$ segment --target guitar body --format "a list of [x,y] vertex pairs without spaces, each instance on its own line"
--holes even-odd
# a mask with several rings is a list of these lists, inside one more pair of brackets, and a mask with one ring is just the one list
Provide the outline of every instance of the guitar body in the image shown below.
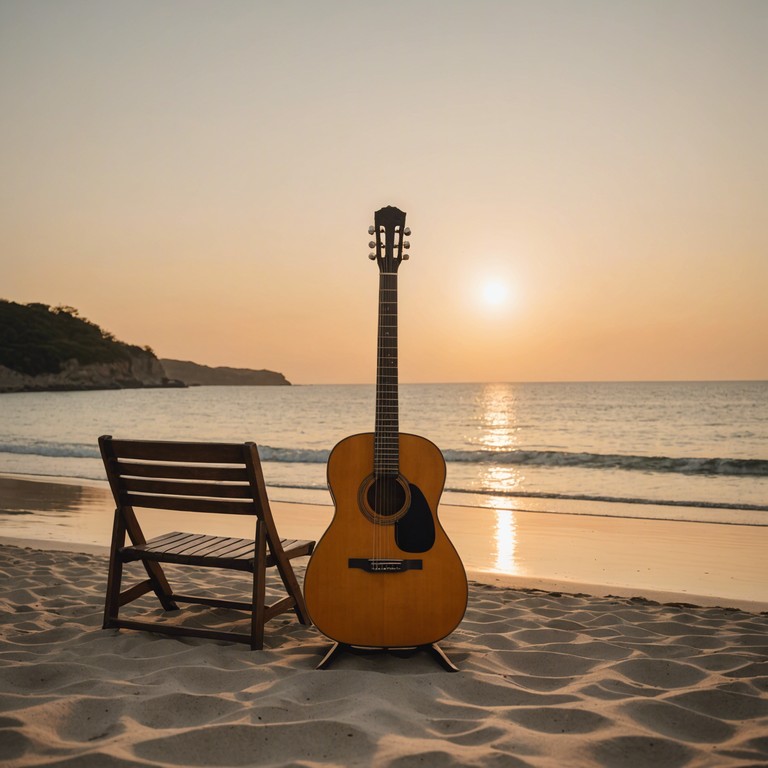
[[312,621],[323,634],[340,643],[368,647],[408,647],[435,643],[453,631],[462,619],[467,605],[467,579],[460,557],[440,525],[436,512],[445,479],[445,462],[439,449],[431,441],[415,435],[399,433],[399,476],[396,503],[382,514],[377,513],[372,468],[374,464],[374,433],[350,435],[333,449],[327,467],[328,482],[335,505],[335,514],[331,524],[315,548],[306,572],[304,587],[306,604]]

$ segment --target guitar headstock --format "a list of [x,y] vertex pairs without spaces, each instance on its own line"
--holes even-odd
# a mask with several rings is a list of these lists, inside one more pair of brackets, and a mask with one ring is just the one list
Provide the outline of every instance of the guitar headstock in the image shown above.
[[410,235],[410,228],[405,227],[406,213],[393,206],[388,206],[375,211],[375,224],[369,227],[368,233],[375,236],[375,240],[370,240],[369,247],[374,250],[369,254],[369,258],[376,261],[381,273],[396,273],[401,261],[409,259],[409,254],[402,252],[410,249],[410,243],[403,238]]

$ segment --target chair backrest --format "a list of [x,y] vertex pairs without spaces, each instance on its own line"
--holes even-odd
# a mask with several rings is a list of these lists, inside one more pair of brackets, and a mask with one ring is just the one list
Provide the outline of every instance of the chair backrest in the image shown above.
[[222,514],[255,515],[271,524],[271,515],[256,443],[229,444],[225,443],[175,442],[114,439],[110,436],[101,436],[99,444],[108,479],[118,507],[159,509]]

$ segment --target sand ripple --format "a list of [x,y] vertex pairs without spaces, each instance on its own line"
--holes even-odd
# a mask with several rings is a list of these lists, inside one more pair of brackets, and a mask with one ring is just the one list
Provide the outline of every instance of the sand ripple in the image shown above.
[[[480,766],[487,768],[602,766],[613,768],[768,765],[768,616],[729,610],[499,588],[473,583],[466,619],[442,645],[463,670],[454,676],[441,671],[428,655],[349,655],[326,673],[313,670],[328,644],[314,629],[301,627],[288,615],[268,625],[265,651],[251,652],[239,645],[100,629],[106,566],[102,557],[0,547],[0,761],[5,767],[52,766],[59,768],[135,768],[139,766],[371,766],[391,768]],[[247,594],[247,582],[228,573],[198,572],[184,578],[226,596]],[[199,625],[208,609],[188,608],[167,620]],[[215,621],[224,627],[241,620],[236,613],[218,611]],[[162,615],[148,595],[140,608]]]

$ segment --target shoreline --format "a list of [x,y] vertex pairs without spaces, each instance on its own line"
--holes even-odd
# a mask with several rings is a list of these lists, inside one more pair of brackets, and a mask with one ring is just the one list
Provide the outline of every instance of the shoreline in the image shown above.
[[[768,550],[768,527],[515,510],[459,507],[442,504],[439,511],[440,522],[455,545],[472,580],[494,586],[539,590],[552,593],[607,595],[656,601],[737,608],[754,612],[768,611],[768,565],[763,554]],[[107,553],[111,530],[113,502],[106,483],[0,474],[0,512],[4,518],[0,542],[37,548],[100,553]],[[311,538],[319,540],[332,518],[334,507],[286,501],[271,501],[278,529],[284,538]],[[173,529],[247,537],[253,534],[247,521],[225,519],[226,530],[222,530],[222,518],[205,519],[199,514],[167,513],[161,518],[148,516],[142,523],[148,537]]]

